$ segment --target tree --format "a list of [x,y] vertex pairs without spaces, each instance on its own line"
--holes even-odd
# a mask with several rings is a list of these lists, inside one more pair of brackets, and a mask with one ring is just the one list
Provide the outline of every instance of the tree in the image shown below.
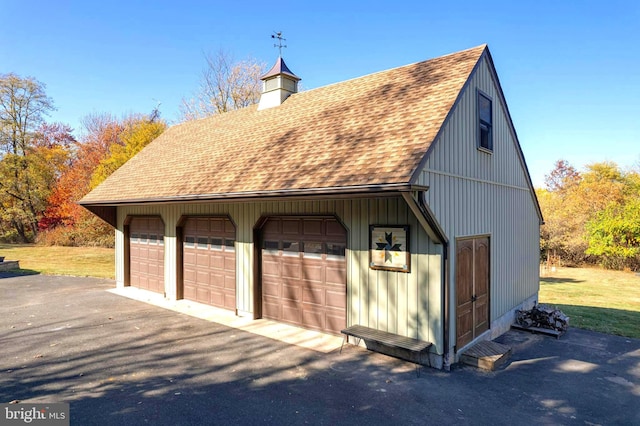
[[586,242],[583,237],[585,219],[574,195],[581,182],[582,178],[579,172],[565,160],[558,160],[550,174],[545,177],[545,183],[546,189],[536,191],[546,223],[541,227],[541,248],[547,257],[549,256],[560,258],[569,263],[581,263],[585,257]]
[[4,232],[14,231],[18,240],[29,241],[36,236],[39,215],[44,211],[49,190],[50,178],[53,173],[47,157],[57,145],[54,141],[49,141],[54,145],[52,149],[46,146],[46,129],[41,128],[45,115],[54,109],[52,100],[46,95],[44,84],[30,77],[22,78],[14,74],[1,74],[0,79],[0,202],[3,208],[0,220]]
[[561,159],[556,161],[554,168],[549,175],[545,175],[545,185],[547,190],[551,192],[563,192],[575,186],[580,180],[580,175],[576,169],[565,160]]
[[118,133],[117,143],[112,143],[109,147],[109,154],[101,160],[92,175],[91,182],[91,188],[94,188],[141,150],[152,141],[162,134],[167,127],[166,122],[160,119],[156,109],[150,116],[130,116],[121,126],[122,130]]
[[110,226],[76,203],[91,190],[91,178],[98,165],[109,155],[109,150],[112,145],[120,143],[119,136],[124,128],[122,122],[110,114],[102,113],[94,113],[86,116],[81,120],[82,126],[80,140],[75,142],[73,149],[73,155],[67,168],[61,174],[47,201],[47,208],[39,224],[40,231],[39,242],[49,245],[58,245],[73,246],[86,245],[113,246],[114,242],[113,230]]
[[596,216],[601,211],[612,203],[619,204],[623,204],[625,197],[625,188],[627,185],[627,178],[616,163],[610,162],[599,162],[587,165],[585,170],[582,174],[582,179],[575,191],[574,197],[584,218],[584,224]]
[[579,173],[565,161],[557,161],[555,169],[546,177],[547,189],[537,190],[538,197],[546,222],[541,231],[541,249],[556,255],[566,262],[573,264],[586,262],[599,263],[606,267],[623,268],[640,268],[640,173],[634,170],[622,171],[617,164],[610,162],[600,162],[587,165],[583,172]]
[[117,119],[109,114],[93,114],[85,117],[82,121],[84,127],[80,142],[75,143],[74,151],[75,155],[59,178],[48,200],[48,206],[39,224],[42,231],[40,242],[52,245],[89,245],[114,246],[113,229],[107,224],[77,204],[80,199],[166,129],[166,123],[159,118],[159,113],[156,108],[149,116],[138,114],[122,119]]
[[258,102],[261,94],[261,82],[260,77],[265,73],[266,65],[252,58],[241,61],[235,62],[229,53],[221,50],[214,55],[210,54],[205,54],[206,66],[202,73],[198,89],[193,97],[189,99],[183,99],[180,107],[183,120],[193,120],[245,107]]
[[[47,200],[47,207],[38,225],[40,231],[48,232],[57,227],[73,226],[83,215],[83,209],[75,203],[89,192],[91,176],[97,166],[108,154],[110,145],[117,141],[121,127],[114,118],[107,114],[92,114],[83,118],[83,135],[80,141],[74,140],[70,150],[71,154],[66,167],[61,172]],[[61,245],[67,245],[59,240],[54,242]]]
[[587,206],[595,211],[586,225],[589,246],[586,253],[598,257],[600,264],[608,268],[621,269],[625,268],[640,269],[640,174],[633,170],[623,171],[614,163],[604,162],[594,164],[589,166],[589,173],[585,175],[585,187],[584,198],[590,200]]
[[622,205],[613,202],[606,208],[598,213],[595,218],[586,225],[589,233],[589,246],[587,253],[600,257],[602,265],[608,268],[619,269],[628,268],[636,270],[640,270],[640,195]]

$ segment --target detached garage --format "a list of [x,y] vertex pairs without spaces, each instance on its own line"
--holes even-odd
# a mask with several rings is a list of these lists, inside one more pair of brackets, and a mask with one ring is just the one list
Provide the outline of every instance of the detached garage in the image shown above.
[[79,202],[116,228],[116,281],[119,288],[130,285],[162,294],[169,299],[187,299],[232,311],[238,315],[270,319],[333,334],[354,324],[430,343],[430,365],[446,368],[477,341],[495,338],[509,328],[517,309],[529,309],[537,299],[539,280],[539,228],[542,216],[488,46],[479,47],[296,94],[299,79],[280,58],[265,76],[260,104],[171,127]]

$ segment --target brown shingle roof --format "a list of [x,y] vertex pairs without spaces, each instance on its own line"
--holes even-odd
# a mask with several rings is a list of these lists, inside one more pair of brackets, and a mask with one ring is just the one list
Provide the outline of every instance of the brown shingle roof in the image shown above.
[[260,111],[254,106],[171,127],[86,196],[80,203],[92,204],[158,200],[187,199],[191,197],[215,198],[228,194],[311,190],[378,185],[408,184],[485,49],[485,45],[426,61],[381,72],[292,95],[282,105]]

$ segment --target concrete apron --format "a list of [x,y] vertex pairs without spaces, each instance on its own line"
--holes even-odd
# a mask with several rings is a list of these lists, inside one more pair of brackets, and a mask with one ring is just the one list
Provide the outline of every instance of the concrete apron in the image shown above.
[[269,338],[289,344],[324,353],[328,353],[340,348],[344,338],[289,325],[266,319],[255,320],[248,316],[236,316],[233,312],[185,299],[174,301],[168,300],[161,294],[134,287],[121,287],[106,290],[114,294],[201,319]]

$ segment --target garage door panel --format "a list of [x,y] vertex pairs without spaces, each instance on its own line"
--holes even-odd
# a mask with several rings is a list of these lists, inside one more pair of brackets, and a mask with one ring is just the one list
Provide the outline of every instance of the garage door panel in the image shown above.
[[210,258],[210,263],[209,267],[215,269],[222,271],[226,270],[226,265],[228,264],[231,270],[235,271],[235,261],[232,263],[227,263],[225,258],[223,254],[218,254],[217,256],[213,257]]
[[193,281],[195,281],[196,274],[196,270],[191,268],[185,268],[183,272],[183,276],[186,283]]
[[346,281],[346,265],[342,264],[341,267],[337,266],[327,266],[325,270],[326,276],[325,280],[327,283],[334,284],[343,285]]
[[324,267],[321,265],[314,265],[304,264],[302,269],[303,279],[306,281],[313,281],[322,283],[324,280]]
[[338,237],[334,240],[338,242],[342,242],[345,235],[345,230],[339,222],[334,220],[335,221],[326,221],[326,234],[328,237],[331,236]]
[[[235,275],[231,276],[227,275],[225,275],[224,280],[224,288],[230,290],[235,290],[236,286],[236,282]],[[233,299],[235,300],[235,296]]]
[[280,314],[280,305],[278,300],[274,300],[270,301],[267,297],[263,302],[262,310],[265,317],[276,319],[280,319],[281,315]]
[[164,251],[159,249],[159,247],[155,246],[151,246],[148,250],[148,258],[153,260],[162,261],[164,256]]
[[278,318],[284,321],[296,323],[301,323],[302,319],[302,310],[298,306],[294,305],[286,305],[282,307],[282,317]]
[[210,266],[209,261],[210,263],[210,258],[208,253],[197,253],[196,258],[196,266],[199,267],[205,268],[205,269]]
[[161,269],[157,264],[147,264],[147,272],[151,275],[157,275],[160,273]]
[[185,249],[183,253],[183,261],[185,265],[195,265],[196,263],[196,255],[193,251]]
[[235,276],[236,261],[235,260],[235,253],[231,256],[227,254],[224,259],[224,262],[222,266],[225,270],[226,271],[233,271],[233,275]]
[[231,295],[228,293],[224,293],[224,305],[227,309],[231,310],[235,309],[236,305],[237,305],[236,301],[236,297]]
[[218,217],[193,217],[187,219],[183,228],[183,285],[185,298],[227,309],[236,309],[236,260],[234,247],[235,235],[235,226],[228,218]]
[[279,283],[275,283],[263,282],[263,287],[262,285],[263,296],[266,297],[272,296],[270,297],[280,298],[280,292],[281,284]]
[[303,233],[306,237],[317,236],[321,236],[322,232],[323,220],[306,219],[302,222],[303,224]]
[[209,274],[209,280],[208,285],[213,288],[218,288],[221,290],[225,288],[225,278],[224,271],[216,271],[212,270]]
[[303,325],[309,328],[318,329],[325,329],[325,313],[322,311],[308,310],[303,311]]
[[273,260],[264,256],[262,264],[263,275],[269,275],[277,277],[281,276],[280,275],[280,264],[277,258]]
[[288,301],[292,301],[297,303],[302,301],[302,289],[298,286],[292,286],[284,284],[282,287],[282,293],[281,298]]
[[325,289],[319,288],[311,287],[313,288],[307,288],[303,289],[303,302],[306,304],[324,306],[325,304]]
[[274,217],[267,220],[263,229],[262,266],[262,290],[263,316],[305,327],[337,334],[346,326],[346,262],[344,257],[346,245],[346,232],[335,219],[325,218],[289,218]]
[[266,238],[272,236],[279,236],[281,233],[281,222],[279,221],[273,221],[269,220],[263,227],[262,230],[265,237]]
[[325,301],[325,306],[333,308],[337,308],[341,310],[346,309],[346,292],[342,291],[335,291],[327,290],[325,293],[326,298]]
[[281,227],[283,236],[284,235],[299,235],[300,221],[297,219],[284,219],[283,218]]
[[184,287],[184,296],[186,299],[195,300],[196,296],[196,289],[194,286],[186,285]]
[[194,290],[196,290],[196,301],[204,303],[208,303],[209,302],[209,298],[210,292],[202,287],[198,287]]
[[204,230],[208,231],[212,234],[220,234],[224,232],[224,223],[227,221],[221,220],[212,220],[204,219],[203,222],[207,222],[208,226],[202,230],[204,231]]
[[210,299],[206,302],[204,303],[210,304],[216,306],[224,307],[225,305],[225,295],[221,292],[211,291],[210,294]]
[[286,278],[290,278],[299,279],[301,278],[302,266],[298,263],[292,263],[286,259],[282,264],[282,276]]
[[346,316],[343,311],[339,313],[337,312],[328,312],[326,316],[326,326],[325,324],[326,329],[336,334],[337,334],[343,329],[346,322]]
[[205,287],[209,285],[209,272],[205,270],[199,269],[198,268],[195,272],[195,277],[196,277],[194,285],[200,287],[200,286]]

